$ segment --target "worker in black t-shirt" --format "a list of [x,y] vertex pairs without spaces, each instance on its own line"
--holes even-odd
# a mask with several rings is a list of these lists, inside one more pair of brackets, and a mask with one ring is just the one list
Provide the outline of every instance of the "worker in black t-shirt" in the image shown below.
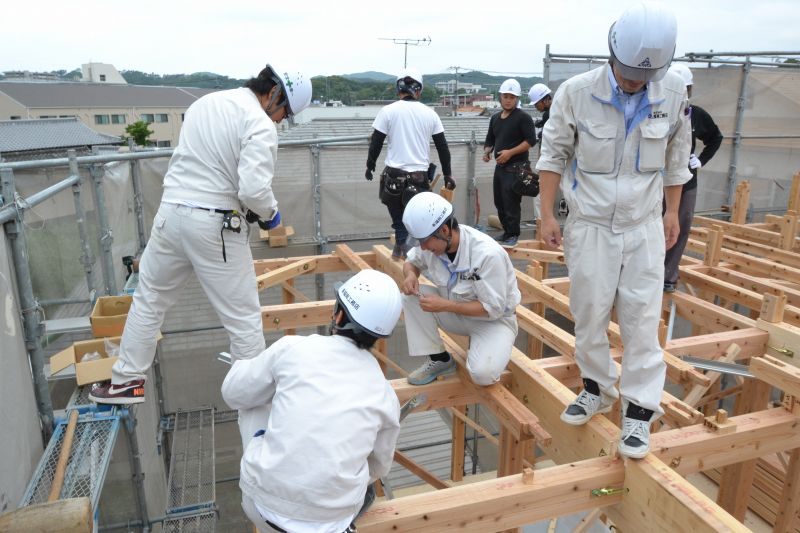
[[[675,245],[666,251],[665,259],[664,286],[664,291],[670,293],[675,291],[679,272],[679,265],[690,233],[697,195],[697,175],[700,168],[708,163],[718,150],[723,140],[722,134],[710,115],[699,106],[693,104],[686,109],[690,115],[691,125],[691,153],[688,164],[693,176],[682,188],[679,209],[679,219],[680,229],[678,239]],[[684,80],[689,99],[692,95],[693,77],[690,69],[682,63],[676,63],[671,66],[669,70],[678,74]],[[697,138],[703,143],[703,149],[699,156],[695,155],[696,143]]]
[[533,120],[529,114],[518,108],[521,87],[517,80],[509,79],[501,84],[499,91],[502,111],[492,116],[484,144],[484,162],[489,162],[494,152],[496,164],[493,181],[494,200],[498,216],[503,227],[503,234],[496,239],[505,247],[515,247],[520,233],[521,203],[521,196],[512,189],[521,167],[530,165],[528,151],[537,142]]

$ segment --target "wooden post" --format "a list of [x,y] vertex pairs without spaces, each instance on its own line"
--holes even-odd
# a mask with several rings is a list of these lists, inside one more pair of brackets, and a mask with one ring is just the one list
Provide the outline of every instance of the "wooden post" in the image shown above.
[[[457,416],[453,416],[452,423],[451,466],[451,476],[452,481],[460,481],[463,479],[465,456],[465,433],[466,425],[464,421]],[[466,406],[457,406],[452,409],[466,415]]]
[[736,188],[735,198],[731,218],[731,223],[738,224],[745,224],[747,213],[749,207],[750,191],[750,186],[749,181],[741,181]]
[[780,248],[783,250],[792,250],[797,232],[797,224],[798,220],[796,215],[787,214],[782,219],[780,225]]
[[[528,357],[532,359],[540,359],[543,355],[543,344],[540,339],[529,333],[528,335],[527,352]],[[537,261],[531,261],[531,264],[527,267],[526,272],[529,276],[541,282],[544,271],[541,263]],[[545,315],[545,308],[543,303],[534,303],[530,305],[530,310],[543,318]]]
[[[295,299],[294,295],[290,290],[286,288],[282,288],[282,304],[290,304],[295,303]],[[290,278],[292,279],[287,279],[284,283],[289,287],[294,288],[294,278]],[[293,329],[289,329],[285,331],[285,335],[295,335],[297,330]]]
[[783,321],[784,310],[787,302],[787,296],[782,291],[778,295],[767,293],[764,294],[759,318],[771,323],[779,323]]
[[798,172],[793,175],[791,190],[787,208],[788,209],[796,212],[800,211],[800,172]]
[[[736,464],[729,465],[723,468],[718,492],[717,503],[739,521],[743,522],[747,508],[754,479],[757,460],[753,459]],[[735,415],[745,414],[766,409],[771,389],[769,385],[759,380],[751,379],[744,382],[742,394],[737,397],[734,409]]]
[[[376,342],[374,346],[375,350],[382,354],[387,354],[387,343],[386,339],[380,338]],[[388,368],[387,364],[385,360],[381,358],[377,358],[380,367],[384,375],[384,376],[388,377]]]
[[717,226],[715,228],[708,231],[708,239],[706,247],[706,252],[703,261],[705,265],[714,267],[718,265],[720,260],[721,250],[723,238],[723,230]]

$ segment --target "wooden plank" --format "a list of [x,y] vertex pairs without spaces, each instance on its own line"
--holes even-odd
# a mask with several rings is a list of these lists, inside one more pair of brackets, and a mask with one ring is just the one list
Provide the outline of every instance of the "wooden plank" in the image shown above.
[[438,532],[485,533],[521,526],[550,518],[617,504],[623,498],[618,495],[597,498],[590,495],[595,488],[620,486],[624,478],[624,467],[620,460],[609,457],[599,457],[573,464],[538,470],[527,485],[523,480],[523,474],[469,484],[431,493],[420,494],[374,504],[359,520],[358,527],[361,533],[405,533]]
[[549,263],[565,264],[565,260],[563,251],[556,251],[537,249],[526,247],[533,245],[526,244],[524,247],[519,246],[513,249],[509,250],[509,256],[513,259],[517,259],[534,260]]
[[406,455],[399,450],[395,450],[394,459],[396,462],[405,468],[431,486],[439,490],[448,488],[451,486],[446,482],[441,480],[422,466]]
[[800,370],[797,366],[789,365],[783,361],[766,354],[761,357],[755,357],[750,360],[750,371],[759,379],[795,397],[800,397]]
[[700,325],[712,332],[716,332],[734,329],[755,328],[755,321],[737,313],[721,308],[694,296],[684,293],[676,292],[671,295],[679,315],[694,324]]
[[335,300],[305,302],[288,305],[282,305],[262,306],[261,311],[263,327],[265,331],[279,331],[287,329],[318,326],[330,323]]
[[91,502],[88,497],[59,500],[52,502],[23,507],[7,513],[0,515],[0,531],[7,533],[26,533],[37,532],[60,533],[91,533],[93,529]]
[[674,339],[668,342],[666,347],[670,352],[681,355],[687,355],[707,359],[715,359],[721,356],[730,345],[734,343],[740,347],[739,357],[745,359],[754,356],[763,354],[766,350],[766,346],[769,336],[768,332],[752,327],[697,336]]
[[627,490],[620,504],[607,509],[606,513],[613,522],[626,525],[620,528],[624,531],[683,531],[695,533],[709,533],[722,531],[745,532],[749,530],[718,506],[698,489],[654,456],[650,455],[640,460],[626,462],[625,486]]
[[362,270],[371,268],[369,264],[352,250],[348,245],[342,243],[337,245],[334,254],[340,257],[342,260],[352,271],[357,272]]
[[794,449],[791,452],[783,489],[780,500],[777,517],[775,522],[773,531],[777,533],[784,533],[797,530],[800,526],[800,520],[797,513],[800,512],[800,449]]
[[265,273],[256,277],[258,290],[260,291],[288,280],[300,275],[311,273],[315,270],[317,263],[317,259],[313,258],[306,258]]

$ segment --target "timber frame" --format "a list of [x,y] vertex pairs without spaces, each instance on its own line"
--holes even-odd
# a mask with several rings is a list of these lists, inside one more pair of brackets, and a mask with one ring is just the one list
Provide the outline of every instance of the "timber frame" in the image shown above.
[[[730,223],[697,216],[682,264],[679,292],[664,296],[662,336],[668,387],[661,400],[665,415],[653,425],[650,454],[642,460],[623,459],[615,452],[619,435],[619,408],[578,428],[560,422],[559,413],[573,400],[581,379],[574,357],[575,337],[545,317],[545,310],[570,319],[568,278],[548,278],[548,264],[565,262],[561,252],[547,250],[539,241],[522,241],[509,253],[514,260],[527,260],[527,269],[516,272],[523,301],[517,310],[520,333],[527,333],[526,352],[515,348],[501,382],[485,388],[473,385],[464,366],[466,338],[442,335],[459,366],[456,375],[421,387],[409,386],[403,378],[391,382],[401,402],[423,392],[428,401],[418,409],[448,409],[453,415],[452,479],[441,480],[399,452],[394,459],[438,491],[376,502],[359,521],[359,532],[519,531],[522,525],[588,510],[582,529],[598,518],[622,531],[748,531],[741,522],[748,507],[781,532],[800,530],[800,241],[797,222],[800,209],[800,172],[794,178],[786,216],[767,216],[762,224],[744,224],[750,185],[740,183]],[[281,285],[284,304],[262,307],[264,330],[293,332],[295,328],[328,324],[334,300],[312,301],[295,288],[293,281],[299,275],[378,269],[401,281],[402,266],[382,244],[359,254],[341,243],[332,254],[254,261],[260,289]],[[465,427],[469,425],[499,447],[497,478],[453,486],[463,476]],[[718,372],[697,370],[678,356],[685,356],[746,365],[755,378],[738,377],[723,390]],[[490,409],[501,425],[498,439],[465,415],[465,406],[478,403]],[[720,484],[716,502],[685,479],[686,475],[702,472]],[[692,336],[668,340],[674,315],[687,320],[692,328]],[[406,374],[387,354],[385,342],[379,342],[373,352],[383,368]],[[619,360],[623,353],[619,326],[612,322],[608,331],[613,356]],[[732,414],[716,408],[720,399],[735,397]],[[551,459],[557,466],[533,469],[539,458]],[[554,355],[543,358],[545,345]]]

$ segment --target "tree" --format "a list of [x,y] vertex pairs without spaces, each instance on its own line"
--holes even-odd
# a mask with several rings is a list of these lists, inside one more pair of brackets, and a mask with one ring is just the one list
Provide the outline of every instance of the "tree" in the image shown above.
[[149,123],[140,120],[129,125],[125,129],[125,133],[129,136],[133,138],[136,145],[143,146],[147,146],[152,143],[147,139],[155,132],[149,129]]

